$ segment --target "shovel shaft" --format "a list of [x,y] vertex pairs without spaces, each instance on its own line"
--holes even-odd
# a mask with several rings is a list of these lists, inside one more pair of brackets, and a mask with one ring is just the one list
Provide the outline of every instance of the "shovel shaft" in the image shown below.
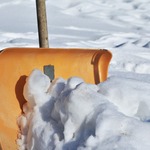
[[36,0],[36,2],[37,16],[38,28],[39,42],[39,46],[42,48],[47,48],[49,47],[48,36],[47,21],[46,13],[46,9],[45,0]]

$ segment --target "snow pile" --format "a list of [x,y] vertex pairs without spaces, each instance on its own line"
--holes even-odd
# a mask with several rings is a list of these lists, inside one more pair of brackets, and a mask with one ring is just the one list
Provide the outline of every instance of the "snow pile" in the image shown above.
[[17,144],[19,145],[19,149],[22,150],[28,149],[29,150],[69,150],[67,149],[76,150],[110,150],[114,149],[118,150],[122,149],[135,150],[149,150],[150,146],[149,140],[150,138],[150,126],[149,122],[150,118],[150,104],[149,100],[150,94],[150,84],[134,80],[128,79],[122,80],[121,78],[111,77],[105,82],[98,85],[89,84],[85,83],[82,79],[75,77],[65,80],[61,78],[56,79],[51,83],[49,78],[36,68],[27,79],[24,89],[24,96],[27,101],[23,108],[23,114],[18,119],[18,124],[20,128],[20,133],[18,136]]

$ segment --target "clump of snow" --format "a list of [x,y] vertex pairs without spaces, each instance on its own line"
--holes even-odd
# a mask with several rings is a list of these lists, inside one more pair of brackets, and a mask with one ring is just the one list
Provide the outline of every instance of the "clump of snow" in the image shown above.
[[111,77],[106,81],[98,85],[88,84],[81,79],[76,77],[72,77],[67,80],[61,78],[55,79],[51,84],[49,78],[39,70],[35,69],[27,79],[24,88],[24,96],[28,102],[24,104],[23,113],[18,119],[18,125],[20,129],[17,142],[20,150],[30,149],[37,150],[50,150],[54,149],[59,150],[65,150],[69,149],[74,150],[79,149],[77,150],[94,149],[92,150],[102,149],[109,150],[114,149],[118,150],[122,149],[141,150],[141,149],[148,150],[150,146],[149,142],[150,136],[150,126],[149,122],[150,118],[150,113],[149,106],[150,108],[149,96],[150,84],[129,79],[123,80],[121,78]]
[[149,121],[150,119],[150,100],[149,102],[150,94],[150,83],[140,81],[136,80],[118,77],[114,77],[112,76],[105,82],[99,84],[99,92],[106,96],[108,100],[118,107],[118,110],[124,114],[129,116],[132,117],[137,117],[141,120],[145,121]]
[[48,77],[48,76],[45,75],[40,72],[42,71],[36,70],[31,73],[30,78],[27,78],[27,83],[29,83],[25,85],[24,90],[24,95],[25,99],[27,99],[31,105],[33,108],[33,106],[42,104],[42,103],[46,101],[42,100],[46,98],[46,97],[45,93],[47,92],[50,85],[50,81]]

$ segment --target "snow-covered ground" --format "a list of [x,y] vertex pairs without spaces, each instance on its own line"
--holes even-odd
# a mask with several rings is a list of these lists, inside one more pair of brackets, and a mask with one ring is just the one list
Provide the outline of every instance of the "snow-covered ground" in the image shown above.
[[[62,150],[130,150],[150,150],[150,145],[149,141],[150,137],[150,48],[150,0],[75,0],[77,1],[69,0],[46,0],[47,10],[48,26],[50,47],[66,47],[101,48],[109,49],[113,55],[109,70],[109,76],[108,80],[97,85],[91,85],[86,83],[81,79],[73,77],[67,80],[59,78],[52,83],[50,83],[48,78],[38,70],[34,70],[29,77],[24,89],[24,95],[28,102],[24,106],[24,114],[18,119],[18,123],[21,129],[21,133],[18,138],[17,142],[21,149],[38,150],[49,150],[53,149]],[[38,47],[35,0],[30,0],[26,1],[22,0],[1,0],[0,5],[0,50],[9,47]]]

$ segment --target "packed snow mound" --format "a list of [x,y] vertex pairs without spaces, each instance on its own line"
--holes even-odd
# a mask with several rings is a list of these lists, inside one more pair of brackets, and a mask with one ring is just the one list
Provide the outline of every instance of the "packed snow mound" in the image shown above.
[[23,114],[18,119],[18,125],[20,129],[17,142],[20,150],[69,150],[67,149],[76,150],[111,150],[113,149],[118,150],[122,149],[135,150],[149,150],[150,145],[149,141],[150,137],[150,126],[149,122],[150,118],[150,107],[149,96],[150,84],[131,79],[122,80],[121,78],[111,77],[106,81],[98,85],[88,84],[78,77],[72,77],[67,80],[60,78],[56,79],[51,83],[49,78],[39,70],[35,69],[27,79],[24,88],[24,96],[28,102],[23,105]]

